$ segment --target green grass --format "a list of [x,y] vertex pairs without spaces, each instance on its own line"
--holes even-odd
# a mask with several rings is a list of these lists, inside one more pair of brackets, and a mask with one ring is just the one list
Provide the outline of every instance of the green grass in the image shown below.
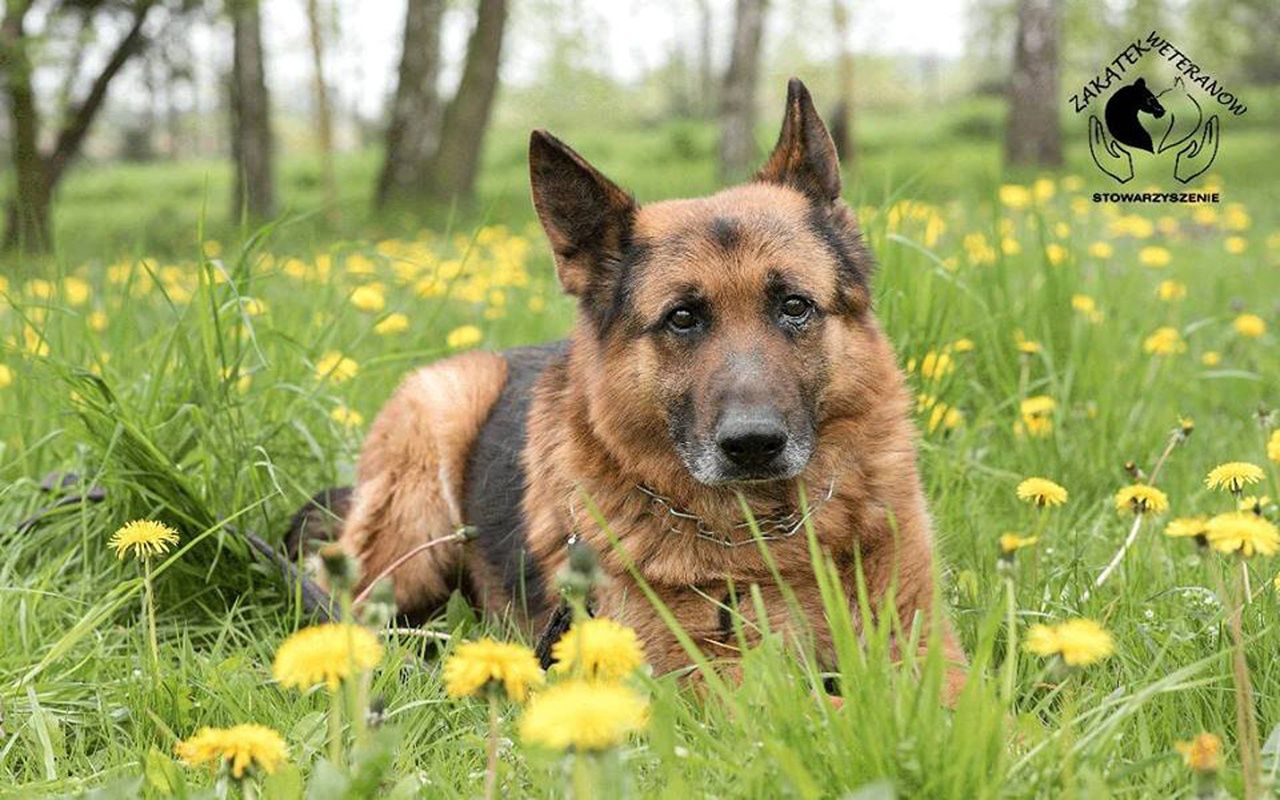
[[[1206,470],[1226,460],[1267,464],[1270,495],[1280,493],[1256,414],[1279,399],[1280,214],[1267,192],[1276,180],[1272,128],[1228,130],[1217,166],[1225,199],[1249,215],[1240,231],[1196,220],[1194,207],[1152,206],[1110,210],[1078,198],[1102,188],[1077,141],[1066,174],[1086,176],[1083,190],[1063,189],[1030,210],[1009,210],[998,203],[998,148],[991,136],[963,136],[965,113],[990,118],[982,104],[961,112],[865,122],[865,150],[849,190],[879,261],[876,308],[905,365],[964,337],[975,343],[939,381],[912,374],[916,386],[964,413],[963,425],[921,434],[921,462],[943,562],[942,591],[974,666],[974,680],[953,712],[934,702],[941,664],[933,657],[912,670],[889,667],[883,631],[841,643],[842,712],[815,698],[816,667],[770,643],[748,656],[743,684],[693,698],[668,678],[645,682],[653,703],[649,735],[623,748],[620,768],[637,795],[664,797],[860,796],[1188,796],[1192,782],[1172,746],[1204,729],[1226,738],[1226,786],[1240,792],[1226,626],[1214,587],[1224,561],[1159,535],[1168,516],[1224,511],[1230,500],[1203,487]],[[80,170],[67,183],[59,210],[57,276],[81,276],[91,288],[83,305],[65,291],[42,300],[12,272],[0,328],[13,383],[0,390],[0,777],[0,794],[63,796],[132,776],[161,774],[175,741],[202,726],[257,720],[283,731],[305,769],[324,751],[324,697],[283,691],[269,681],[274,648],[305,620],[270,569],[254,562],[225,522],[278,539],[292,510],[315,489],[350,480],[361,432],[331,417],[341,404],[371,419],[404,372],[447,352],[448,331],[477,324],[488,348],[559,338],[573,322],[524,198],[523,130],[496,131],[476,208],[428,213],[432,236],[387,259],[376,248],[385,237],[415,235],[425,218],[407,213],[372,220],[361,196],[377,163],[372,153],[342,160],[343,222],[329,230],[314,216],[285,222],[246,244],[225,221],[222,165],[186,164]],[[475,796],[483,763],[483,709],[444,697],[434,647],[403,637],[373,681],[401,738],[391,770],[430,797]],[[997,699],[1005,607],[995,539],[1037,524],[1013,488],[1026,475],[1050,476],[1070,490],[1069,503],[1048,513],[1037,556],[1020,563],[1016,600],[1022,626],[1084,615],[1101,620],[1116,636],[1116,656],[1057,685],[1033,656],[1021,658],[1014,714]],[[617,130],[589,126],[557,131],[643,199],[711,191],[713,130],[695,123]],[[1119,572],[1086,600],[1081,598],[1129,530],[1110,502],[1130,459],[1149,472],[1181,413],[1195,417],[1196,433],[1173,452],[1160,477],[1173,513],[1145,526]],[[162,518],[181,529],[183,546],[157,566],[161,680],[149,677],[137,565],[116,560],[105,539],[121,522],[138,517]],[[1262,736],[1280,722],[1276,563],[1251,561],[1257,598],[1245,615]],[[560,763],[518,745],[511,715],[504,715],[503,776],[512,795],[556,796],[564,784]],[[106,503],[65,508],[20,535],[12,525],[52,500],[36,484],[49,469],[76,471],[108,489]],[[1044,393],[1058,403],[1051,437],[1017,437],[1020,399]],[[288,161],[285,195],[297,211],[315,210],[313,165]],[[463,262],[444,296],[421,297],[411,288],[433,262]],[[359,377],[339,384],[316,377],[315,362],[332,350],[358,361]],[[1162,358],[1143,352],[1143,339],[1164,324],[1180,329],[1187,351]],[[351,289],[374,279],[385,285],[386,310],[366,314],[348,302]],[[965,235],[1021,245],[983,265],[968,262]],[[1270,327],[1261,339],[1240,337],[1231,326],[1240,310],[1260,314]],[[1157,223],[1146,239],[1112,230],[1120,212]],[[895,223],[887,209],[900,198],[929,203],[919,218]],[[288,258],[313,266],[322,254],[334,261],[330,276],[293,277]],[[1071,306],[1074,293],[1091,295],[1106,318],[1093,324]],[[1172,263],[1160,270],[1138,264],[1141,247],[1167,247]],[[372,327],[393,311],[407,314],[409,330],[382,337]],[[1168,278],[1187,284],[1184,301],[1161,302],[1155,286]],[[222,245],[216,261],[197,260],[200,225]],[[1016,331],[1043,344],[1034,357],[1016,354]],[[21,346],[26,329],[49,347],[42,357]],[[374,276],[348,271],[355,254],[373,263]],[[475,630],[459,611],[438,626]],[[1093,242],[1112,244],[1111,257],[1089,256]],[[1044,245],[1061,245],[1066,259],[1051,264]],[[1242,255],[1225,250],[1229,236],[1246,240]],[[93,310],[106,313],[105,330],[89,327]],[[147,287],[148,265],[167,289]]]

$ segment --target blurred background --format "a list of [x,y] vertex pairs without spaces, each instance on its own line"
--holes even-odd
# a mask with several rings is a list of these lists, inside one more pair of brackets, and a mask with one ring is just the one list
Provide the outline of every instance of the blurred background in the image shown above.
[[[529,128],[548,127],[644,200],[703,192],[749,173],[776,135],[788,75],[806,80],[841,149],[854,202],[877,204],[904,190],[924,199],[951,199],[1045,171],[1076,172],[1109,190],[1088,160],[1085,120],[1067,99],[1132,41],[1156,29],[1241,97],[1250,112],[1224,122],[1221,176],[1230,192],[1234,170],[1242,181],[1278,144],[1280,2],[1252,0],[610,0],[7,0],[0,25],[4,108],[0,115],[7,269],[38,269],[40,253],[53,251],[70,263],[132,255],[191,256],[199,237],[231,239],[267,220],[287,220],[275,236],[302,246],[496,222],[523,224],[531,219],[523,152]],[[1142,74],[1159,71],[1151,57]]]

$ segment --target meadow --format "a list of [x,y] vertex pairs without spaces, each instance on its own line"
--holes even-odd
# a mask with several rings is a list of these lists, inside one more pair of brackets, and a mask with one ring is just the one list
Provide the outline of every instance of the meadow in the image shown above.
[[[745,656],[744,681],[693,696],[671,677],[633,677],[648,704],[648,726],[593,763],[611,783],[601,796],[706,797],[1192,797],[1198,780],[1175,745],[1206,731],[1222,738],[1221,789],[1242,793],[1231,614],[1244,574],[1251,594],[1240,621],[1267,784],[1280,772],[1280,562],[1223,553],[1166,533],[1171,520],[1233,511],[1239,498],[1206,486],[1206,474],[1222,462],[1253,462],[1265,475],[1242,494],[1280,497],[1280,418],[1280,210],[1274,205],[1276,104],[1261,103],[1225,135],[1218,161],[1201,186],[1221,190],[1222,204],[1113,206],[1089,200],[1107,187],[1088,159],[1082,125],[1062,174],[1002,174],[988,106],[864,122],[857,172],[846,189],[878,261],[874,304],[919,395],[920,456],[942,561],[941,591],[972,662],[972,679],[953,710],[936,702],[941,659],[892,666],[885,623],[841,644],[839,709],[820,697],[825,678],[808,653],[792,654],[771,640]],[[221,164],[102,166],[72,174],[60,200],[58,257],[50,264],[11,264],[0,289],[0,796],[195,796],[215,780],[208,769],[181,766],[174,747],[202,727],[258,722],[282,733],[291,765],[270,776],[265,796],[299,796],[306,777],[326,774],[328,694],[278,686],[271,668],[280,643],[309,620],[274,568],[253,558],[238,530],[280,541],[290,514],[316,489],[350,482],[362,432],[401,377],[416,365],[468,347],[498,348],[562,337],[573,321],[527,201],[523,128],[494,131],[477,207],[371,217],[363,206],[377,154],[359,152],[339,162],[344,201],[336,223],[319,214],[314,164],[298,158],[284,164],[294,214],[258,230],[224,221],[226,174]],[[475,797],[485,774],[486,705],[445,695],[439,665],[466,639],[517,635],[476,617],[460,599],[424,635],[390,634],[371,680],[388,744],[370,770],[385,790],[317,779],[309,796]],[[582,120],[554,130],[642,200],[712,191],[712,128],[692,122],[609,129]],[[519,705],[502,703],[497,723],[500,796],[558,797],[575,778],[572,761],[521,740]],[[1115,640],[1111,657],[1072,670],[1021,647],[1032,625],[1096,619]],[[157,519],[177,529],[180,542],[152,561],[158,656],[152,663],[138,560],[117,558],[107,539],[133,519]],[[63,506],[28,528],[16,524],[58,499],[39,484],[53,470],[104,488],[104,502]],[[1063,504],[1038,508],[1016,496],[1026,477],[1046,477],[1068,491]],[[1157,473],[1166,501],[1136,514],[1116,493]],[[1012,532],[1038,541],[1002,558],[1001,537]],[[1132,542],[1101,586],[1094,585],[1129,537]],[[1263,499],[1258,513],[1275,521],[1277,506]],[[1020,635],[1009,661],[1009,616]]]

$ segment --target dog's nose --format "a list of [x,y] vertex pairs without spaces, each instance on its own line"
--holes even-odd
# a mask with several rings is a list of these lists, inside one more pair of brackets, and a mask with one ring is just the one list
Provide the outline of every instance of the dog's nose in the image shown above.
[[771,462],[787,444],[787,433],[780,415],[772,409],[752,409],[730,412],[723,417],[716,430],[716,443],[727,458],[739,467],[748,468],[759,468]]

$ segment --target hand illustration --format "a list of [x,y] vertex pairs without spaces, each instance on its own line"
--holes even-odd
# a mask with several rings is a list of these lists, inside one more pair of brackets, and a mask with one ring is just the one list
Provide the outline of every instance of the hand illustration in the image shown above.
[[1191,140],[1178,151],[1175,166],[1174,175],[1177,180],[1184,184],[1188,183],[1206,171],[1211,165],[1216,157],[1219,144],[1219,118],[1215,114],[1205,124],[1199,141]]
[[1134,172],[1131,154],[1117,141],[1109,141],[1102,121],[1096,116],[1090,116],[1090,150],[1094,160],[1098,167],[1122,184],[1134,178]]

